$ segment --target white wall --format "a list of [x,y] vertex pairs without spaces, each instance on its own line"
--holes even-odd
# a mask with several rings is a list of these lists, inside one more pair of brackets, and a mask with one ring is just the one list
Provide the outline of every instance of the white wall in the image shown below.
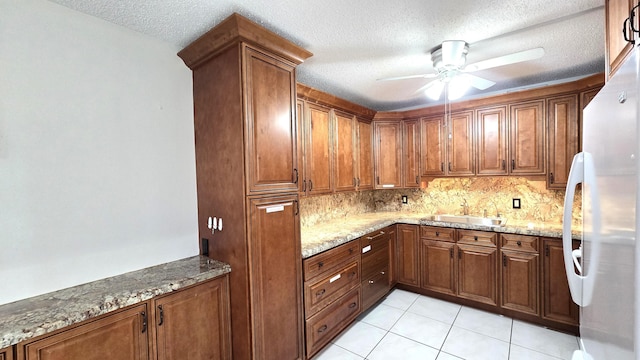
[[197,254],[198,250],[191,72],[175,54],[181,49],[143,35],[44,0],[0,0],[0,289],[0,304]]

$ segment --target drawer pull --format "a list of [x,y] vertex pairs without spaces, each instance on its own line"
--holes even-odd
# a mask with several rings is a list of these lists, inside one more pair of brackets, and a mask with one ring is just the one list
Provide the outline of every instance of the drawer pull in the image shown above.
[[474,241],[478,241],[478,237],[476,236],[474,236]]
[[379,234],[376,235],[371,237],[367,237],[368,240],[372,240],[385,234],[385,232],[384,231],[380,231]]
[[318,264],[318,268],[320,268],[324,266],[324,263],[323,262],[319,262]]
[[381,275],[385,275],[385,272],[383,271],[381,271]]
[[353,254],[354,253],[354,249],[352,248],[349,249],[349,254]]
[[341,274],[338,274],[333,277],[329,279],[330,283],[332,283],[341,278]]
[[354,278],[356,276],[356,272],[354,270],[349,276],[350,278]]
[[371,245],[367,245],[369,246],[364,246],[366,247],[362,248],[362,252],[363,254],[370,251],[371,249]]
[[318,333],[322,333],[327,330],[328,326],[326,325],[324,325],[318,329]]
[[323,295],[325,295],[323,294],[327,291],[324,289],[322,289],[316,293],[316,296],[319,297]]
[[354,302],[350,304],[349,303],[349,308],[352,309],[358,305]]
[[439,233],[437,230],[435,234],[436,234],[436,237],[439,237]]
[[519,246],[523,246],[522,245],[521,241],[517,241],[517,245]]
[[369,280],[369,284],[373,284],[375,282],[373,280]]

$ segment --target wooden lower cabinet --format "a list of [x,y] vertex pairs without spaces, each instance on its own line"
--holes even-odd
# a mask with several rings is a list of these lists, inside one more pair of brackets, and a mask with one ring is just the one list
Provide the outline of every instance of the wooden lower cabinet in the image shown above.
[[497,278],[497,255],[498,251],[496,247],[469,245],[458,244],[458,297],[464,298],[475,301],[491,305],[498,305]]
[[362,269],[361,275],[362,281],[362,310],[365,311],[390,291],[390,250],[389,245],[392,227],[384,229],[364,236],[360,238]]
[[457,265],[456,246],[454,242],[438,241],[422,239],[420,247],[421,267],[421,287],[425,289],[452,295],[456,295],[456,269]]
[[204,359],[231,359],[231,340],[228,277],[226,275],[183,290],[160,297],[154,300],[156,331],[157,360]]
[[0,360],[12,360],[14,359],[13,354],[13,348],[11,347],[7,347],[9,348],[0,349]]
[[503,308],[535,315],[539,315],[539,288],[538,279],[539,275],[538,266],[539,261],[538,254],[533,253],[502,250],[502,266],[501,270],[502,278],[502,283],[501,306]]
[[[550,238],[542,238],[542,247],[544,254],[542,257],[542,282],[543,286],[542,293],[542,318],[571,325],[579,325],[579,307],[572,300],[568,285],[564,262],[563,247],[562,239]],[[574,240],[573,245],[574,249],[580,246],[578,242]]]
[[420,286],[419,269],[419,254],[418,250],[419,242],[419,227],[416,225],[398,224],[397,227],[396,260],[397,278],[397,282],[401,284],[416,286]]
[[150,328],[148,303],[145,302],[107,315],[39,338],[35,340],[20,344],[18,348],[18,360],[101,360],[109,358],[115,358],[125,360],[144,360],[149,359]]

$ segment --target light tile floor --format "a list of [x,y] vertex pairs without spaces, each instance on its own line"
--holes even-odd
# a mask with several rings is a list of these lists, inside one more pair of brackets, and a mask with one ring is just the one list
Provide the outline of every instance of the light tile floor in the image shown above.
[[485,360],[547,360],[570,359],[574,350],[578,349],[578,339],[573,336],[498,315],[405,291],[395,289],[381,303],[359,317],[352,325],[316,356],[313,360],[389,360],[393,359],[412,360]]

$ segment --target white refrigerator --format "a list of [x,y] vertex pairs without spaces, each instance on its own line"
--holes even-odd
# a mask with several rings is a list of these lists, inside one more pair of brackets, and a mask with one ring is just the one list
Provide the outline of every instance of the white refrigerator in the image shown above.
[[[574,353],[573,359],[616,360],[640,359],[639,323],[640,280],[638,234],[638,165],[640,154],[638,118],[639,110],[638,94],[639,78],[639,51],[636,47],[631,56],[601,90],[585,109],[583,119],[583,129],[582,152],[576,155],[573,161],[566,193],[563,224],[563,233],[565,265],[573,299],[580,307],[580,350]],[[572,229],[582,233],[580,250],[571,250],[571,226],[573,198],[582,195],[582,229]]]

